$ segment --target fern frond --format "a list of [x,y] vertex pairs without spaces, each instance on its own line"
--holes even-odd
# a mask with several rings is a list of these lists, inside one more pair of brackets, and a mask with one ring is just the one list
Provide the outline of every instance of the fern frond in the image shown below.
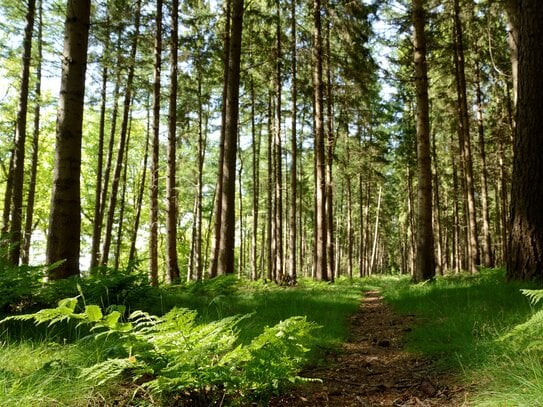
[[543,350],[543,310],[540,310],[524,323],[519,324],[514,327],[506,334],[499,339],[501,341],[508,341],[519,350],[528,351],[539,350]]
[[534,305],[543,300],[543,290],[539,289],[540,290],[526,289],[521,289],[520,291],[526,296],[529,298],[530,302]]

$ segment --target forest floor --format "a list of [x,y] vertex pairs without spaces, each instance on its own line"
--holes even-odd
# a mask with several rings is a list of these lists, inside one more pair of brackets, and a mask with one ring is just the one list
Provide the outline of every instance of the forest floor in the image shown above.
[[453,376],[437,371],[434,362],[404,350],[404,336],[416,322],[416,317],[412,315],[402,316],[395,314],[385,302],[377,291],[367,291],[358,311],[350,318],[349,337],[338,351],[328,353],[324,364],[320,366],[310,367],[300,373],[302,377],[321,378],[322,383],[310,383],[293,389],[289,392],[276,397],[270,402],[270,406],[340,406],[344,407],[355,406],[468,406],[467,398],[468,390]]

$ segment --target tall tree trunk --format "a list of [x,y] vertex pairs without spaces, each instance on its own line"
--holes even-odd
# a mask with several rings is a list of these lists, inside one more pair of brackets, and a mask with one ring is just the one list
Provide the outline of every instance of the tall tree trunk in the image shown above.
[[273,247],[274,222],[273,203],[273,197],[274,193],[273,188],[273,144],[272,140],[273,128],[273,117],[272,98],[271,91],[268,100],[268,127],[267,150],[268,173],[267,182],[267,218],[266,223],[267,227],[266,232],[267,239],[266,242],[267,274],[268,280],[273,280],[275,277],[275,267]]
[[540,73],[543,62],[543,27],[541,23],[543,16],[543,2],[536,0],[523,0],[518,3],[519,23],[519,77],[516,131],[514,142],[514,151],[511,197],[511,208],[509,248],[507,262],[507,276],[511,279],[531,280],[543,278],[543,182],[543,162],[540,157],[543,146],[543,126],[541,122],[543,115],[543,78]]
[[178,65],[178,10],[179,0],[173,0],[171,8],[171,26],[170,59],[170,87],[169,102],[168,125],[168,132],[167,197],[167,238],[166,242],[167,250],[167,264],[168,278],[170,283],[178,282],[180,277],[180,273],[177,256],[177,211],[176,166],[176,154],[177,138],[176,134],[177,120],[177,87]]
[[[2,220],[2,227],[0,235],[0,248],[1,250],[0,255],[2,260],[8,261],[9,248],[10,244],[9,232],[11,204],[12,201],[13,183],[14,146],[12,148],[9,152],[9,162],[8,167],[5,171],[6,175],[6,184],[4,196],[4,200]],[[14,145],[15,137],[15,130],[12,136],[12,147]]]
[[365,240],[365,230],[366,220],[365,213],[364,186],[363,179],[362,175],[359,175],[359,251],[359,277],[363,277],[365,274],[365,264],[364,266],[365,259],[365,255],[364,255],[366,243]]
[[204,116],[202,94],[202,83],[203,79],[199,67],[198,80],[198,152],[198,171],[197,186],[196,205],[195,222],[194,257],[194,264],[195,277],[198,281],[202,280],[203,274],[202,243],[202,222],[203,200],[203,175],[205,155],[207,140],[206,134],[204,134]]
[[117,123],[119,107],[122,66],[120,66],[121,50],[123,39],[119,29],[116,47],[117,61],[115,84],[113,92],[112,109],[110,123],[110,127],[105,168],[103,172],[103,183],[101,187],[99,215],[94,221],[96,227],[96,231],[93,230],[93,238],[91,252],[91,268],[100,265],[101,254],[99,248],[103,225],[103,222],[106,211],[106,206],[108,202],[109,185],[111,176],[115,143],[115,137],[117,130]]
[[519,43],[519,31],[521,28],[519,19],[520,17],[518,5],[521,0],[504,0],[504,4],[508,19],[507,23],[508,35],[507,40],[510,52],[510,58],[512,73],[512,82],[513,100],[514,106],[517,106],[518,86]]
[[22,71],[21,84],[17,114],[15,144],[13,165],[11,219],[10,228],[10,232],[11,246],[8,255],[11,264],[18,265],[20,259],[23,236],[22,232],[23,216],[24,169],[27,117],[30,74],[30,68],[32,55],[32,39],[35,16],[35,0],[27,0],[28,7],[26,17],[26,23],[24,32],[23,45]]
[[251,259],[251,278],[254,282],[257,278],[257,249],[258,227],[259,195],[259,191],[260,187],[259,182],[259,161],[261,136],[256,134],[256,117],[255,106],[256,98],[253,79],[251,81],[251,125],[252,147],[252,171],[253,179],[252,214],[252,235],[251,240],[252,244]]
[[281,283],[284,277],[283,266],[283,205],[282,182],[282,144],[281,135],[282,113],[282,50],[281,27],[281,8],[280,1],[276,0],[275,4],[276,8],[276,43],[275,98],[275,112],[274,145],[274,193],[275,231],[274,235],[275,239],[275,264],[276,280]]
[[414,204],[413,181],[413,173],[409,164],[408,163],[407,170],[407,192],[408,202],[407,215],[408,227],[407,232],[409,240],[408,262],[408,266],[407,268],[410,275],[414,276],[416,267],[416,257],[417,245],[416,238],[415,215]]
[[56,135],[55,164],[48,232],[46,256],[46,264],[53,264],[63,260],[65,261],[49,272],[50,279],[59,279],[79,274],[80,228],[80,185],[82,129],[89,26],[90,14],[90,0],[67,0],[61,82]]
[[466,85],[463,40],[463,33],[460,14],[459,0],[454,0],[454,33],[455,61],[458,103],[458,111],[459,141],[465,185],[465,189],[468,227],[467,231],[468,241],[468,271],[472,273],[476,272],[479,261],[478,232],[476,214],[475,198],[474,175],[471,148],[467,94]]
[[[239,233],[240,237],[239,242],[238,272],[238,278],[241,278],[244,268],[244,251],[246,246],[245,243],[245,235],[246,235],[244,218],[243,195],[242,177],[244,164],[243,162],[243,158],[241,153],[241,149],[238,149],[239,168],[237,178],[238,183],[239,211]],[[238,146],[239,144],[239,132],[238,134]]]
[[292,105],[291,114],[292,118],[291,125],[291,160],[290,177],[291,197],[289,219],[289,268],[288,273],[291,284],[295,284],[297,279],[297,229],[296,225],[297,211],[297,117],[297,100],[298,96],[297,83],[297,51],[296,0],[291,0],[291,34],[292,38],[291,45],[291,66],[292,74],[291,93]]
[[451,154],[452,169],[453,185],[453,196],[452,198],[454,203],[453,208],[453,226],[452,249],[452,263],[455,273],[458,273],[462,267],[461,263],[460,248],[461,225],[460,224],[460,207],[459,203],[460,199],[459,195],[457,153],[451,136],[451,148],[450,146]]
[[244,0],[233,0],[232,7],[232,20],[229,62],[228,69],[225,131],[223,172],[222,181],[222,225],[220,234],[217,270],[218,274],[233,274],[235,259],[234,253],[235,243],[235,185],[239,107],[238,103],[239,97],[240,70]]
[[428,96],[428,82],[426,56],[425,14],[423,0],[412,0],[412,14],[414,29],[414,36],[413,40],[414,48],[415,83],[417,98],[416,121],[417,145],[418,174],[417,241],[416,269],[413,277],[414,281],[424,281],[435,277],[435,264],[434,241],[432,222],[432,179],[430,145],[429,101]]
[[334,203],[332,173],[334,149],[333,114],[333,97],[331,65],[330,26],[330,16],[328,15],[326,21],[326,50],[325,54],[326,66],[326,103],[327,107],[326,122],[327,126],[326,133],[327,138],[326,143],[326,199],[326,243],[327,275],[333,281],[335,274],[334,265],[335,267],[334,234]]
[[125,148],[130,116],[130,112],[132,101],[133,83],[135,70],[137,49],[139,37],[141,10],[141,0],[137,0],[135,22],[135,32],[132,38],[130,57],[129,61],[130,65],[128,71],[123,108],[123,114],[119,138],[119,142],[116,162],[113,177],[107,215],[103,246],[99,265],[104,266],[108,263],[110,247],[111,247],[112,233],[116,209],[118,192],[124,160]]
[[162,41],[162,36],[163,0],[157,0],[156,9],[156,26],[154,50],[153,83],[153,111],[152,126],[153,136],[152,140],[150,194],[150,220],[149,253],[149,277],[151,285],[158,286],[158,203],[159,177],[159,154],[160,142],[159,138],[160,128],[161,89]]
[[499,164],[498,169],[498,173],[500,181],[498,182],[499,194],[499,201],[501,209],[500,213],[501,215],[501,222],[502,259],[505,260],[501,263],[505,265],[509,256],[509,244],[510,234],[508,220],[508,196],[509,174],[507,170],[506,159],[506,134],[500,134],[498,138],[498,160]]
[[379,221],[380,215],[381,202],[382,192],[382,188],[380,185],[378,195],[378,200],[375,220],[375,224],[373,236],[372,250],[368,270],[368,274],[371,275],[374,273],[374,270],[376,255],[378,236]]
[[136,260],[136,243],[138,236],[138,231],[140,222],[143,203],[143,199],[146,187],[147,170],[149,155],[150,134],[151,134],[150,124],[151,120],[150,115],[149,96],[148,94],[147,105],[147,124],[144,156],[143,169],[136,202],[136,211],[134,223],[130,240],[130,249],[128,258],[129,266]]
[[21,260],[22,264],[28,264],[30,255],[31,236],[33,228],[33,218],[35,197],[38,162],[40,127],[41,101],[42,60],[43,56],[43,1],[40,0],[38,4],[38,23],[37,42],[38,50],[36,72],[35,97],[34,120],[34,126],[32,142],[32,149],[31,164],[28,194],[25,219],[24,237],[22,243],[22,247]]
[[130,144],[131,133],[132,115],[130,115],[129,121],[130,121],[125,150],[125,155],[126,159],[122,173],[121,186],[120,202],[119,209],[119,213],[117,225],[117,233],[115,246],[114,265],[114,270],[119,270],[120,264],[120,256],[123,237],[123,231],[125,215],[126,203],[127,178],[128,164],[128,155]]
[[434,166],[433,175],[433,191],[434,195],[433,198],[434,206],[433,204],[434,231],[437,236],[436,247],[436,273],[439,275],[443,275],[444,271],[443,250],[442,228],[441,223],[441,209],[440,200],[439,177],[439,168],[437,158],[435,131],[432,134],[432,158]]
[[346,179],[347,187],[347,246],[348,268],[347,273],[350,279],[354,278],[353,277],[353,249],[354,239],[353,234],[352,197],[352,189],[351,180],[348,175]]
[[315,276],[317,280],[322,280],[326,281],[330,278],[327,274],[327,231],[326,226],[327,222],[326,213],[326,173],[325,144],[323,103],[324,95],[323,70],[323,50],[321,12],[322,12],[321,0],[313,0],[313,10],[312,8],[314,26],[313,31],[312,57],[313,69],[314,116],[315,162],[315,192],[316,200],[315,223],[314,241],[315,247]]
[[[490,218],[488,200],[488,181],[487,183],[488,173],[485,146],[485,133],[483,115],[483,96],[481,86],[482,77],[481,79],[480,61],[476,60],[476,88],[477,110],[477,121],[480,163],[481,169],[481,189],[482,233],[482,265],[486,267],[493,267],[494,263],[492,249],[490,225]],[[476,54],[478,54],[478,49],[476,45]]]
[[[103,219],[102,206],[102,199],[106,199],[102,189],[108,186],[103,184],[104,172],[103,166],[104,157],[105,123],[107,103],[107,85],[109,78],[109,69],[108,58],[111,51],[109,46],[110,42],[110,36],[108,31],[106,35],[102,60],[102,77],[100,114],[96,171],[95,203],[94,204],[93,230],[91,248],[90,270],[93,270],[98,264],[100,253],[99,249]],[[106,21],[106,26],[109,26],[109,12]]]
[[222,190],[223,186],[224,151],[226,123],[226,110],[228,94],[228,83],[230,62],[231,34],[231,24],[232,0],[226,0],[225,7],[224,51],[223,60],[223,65],[224,69],[223,78],[222,104],[221,111],[221,124],[218,168],[218,177],[215,196],[214,207],[214,237],[212,242],[211,255],[209,269],[209,276],[212,278],[217,276],[218,272],[218,262],[220,243],[221,230],[223,221],[222,216],[222,210],[223,204],[222,200],[223,194]]

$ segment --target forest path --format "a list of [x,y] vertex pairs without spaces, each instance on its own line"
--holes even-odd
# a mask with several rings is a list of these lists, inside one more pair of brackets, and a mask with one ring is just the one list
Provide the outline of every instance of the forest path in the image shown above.
[[302,372],[301,376],[321,378],[323,382],[301,386],[272,400],[269,406],[422,406],[467,406],[465,389],[454,382],[452,378],[436,372],[431,361],[403,350],[403,338],[415,321],[415,315],[400,316],[395,314],[383,300],[378,291],[366,291],[359,310],[350,318],[349,337],[338,352],[328,354],[324,366],[309,368]]

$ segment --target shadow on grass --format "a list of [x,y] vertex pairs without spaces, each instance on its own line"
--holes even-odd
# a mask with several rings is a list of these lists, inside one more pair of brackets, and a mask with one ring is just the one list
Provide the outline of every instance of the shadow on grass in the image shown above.
[[377,281],[383,291],[385,298],[399,314],[414,314],[417,318],[418,324],[407,337],[407,349],[433,357],[439,369],[460,371],[481,368],[492,361],[500,350],[496,340],[513,326],[527,319],[532,311],[529,301],[520,291],[521,288],[535,288],[534,283],[507,282],[503,270],[483,270],[477,275],[458,275],[438,278],[431,282],[413,285],[407,278],[390,278]]

